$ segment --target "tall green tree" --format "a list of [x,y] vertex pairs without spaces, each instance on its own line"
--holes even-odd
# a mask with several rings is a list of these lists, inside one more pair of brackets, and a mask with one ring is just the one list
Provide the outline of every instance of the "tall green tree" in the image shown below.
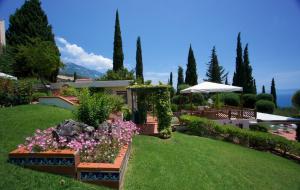
[[171,71],[170,74],[169,85],[173,86],[173,75]]
[[211,59],[208,65],[208,69],[206,73],[207,79],[205,80],[212,82],[218,83],[222,83],[226,78],[227,77],[227,73],[225,73],[225,71],[223,67],[219,65],[218,59],[217,57],[215,45],[212,50],[211,57]]
[[277,107],[277,96],[276,91],[275,82],[274,78],[272,78],[271,87],[271,93],[273,96],[275,106]]
[[193,51],[191,46],[190,44],[188,58],[187,68],[186,72],[185,83],[191,86],[198,84],[198,78],[197,73],[196,62]]
[[[51,42],[55,50],[55,55],[59,58],[60,54],[58,49],[55,43],[54,36],[51,25],[48,22],[47,16],[41,7],[41,2],[38,0],[27,0],[22,6],[21,8],[17,9],[15,13],[10,16],[8,29],[6,33],[6,37],[8,45],[14,47],[14,54],[16,54],[18,50],[17,51],[17,46],[23,46],[29,44],[31,44],[32,40],[38,38],[42,41],[47,41]],[[33,73],[29,70],[23,65],[27,63],[17,61],[14,67],[14,72],[16,76],[21,77],[26,77]],[[52,68],[52,73],[50,73],[48,80],[55,82],[59,69],[59,67],[55,68]],[[43,62],[39,64],[44,64]]]
[[244,51],[243,59],[244,63],[244,70],[245,68],[244,77],[245,77],[244,80],[243,92],[246,93],[250,93],[255,94],[254,79],[252,75],[252,68],[250,64],[249,57],[248,48],[248,44],[246,44]]
[[236,61],[235,72],[234,72],[232,85],[237,86],[244,87],[244,75],[245,77],[244,73],[243,56],[243,51],[241,41],[241,33],[238,33],[237,41],[236,56]]
[[113,71],[118,71],[124,68],[123,64],[124,56],[122,46],[122,41],[120,25],[118,9],[116,12],[115,26],[114,39],[113,60]]
[[136,47],[137,45],[136,54],[136,79],[142,83],[142,84],[144,83],[143,70],[142,52],[141,43],[140,37],[137,38],[137,42]]
[[254,94],[257,94],[257,90],[256,81],[254,78],[253,82],[254,92]]
[[173,86],[173,76],[172,72],[170,72],[170,76],[168,84],[171,86],[170,93],[171,98],[174,96],[175,92],[175,90]]
[[183,69],[180,65],[178,68],[178,72],[177,85],[177,94],[179,94],[179,86],[183,84],[184,84],[184,82]]
[[266,93],[264,84],[262,87],[262,93]]

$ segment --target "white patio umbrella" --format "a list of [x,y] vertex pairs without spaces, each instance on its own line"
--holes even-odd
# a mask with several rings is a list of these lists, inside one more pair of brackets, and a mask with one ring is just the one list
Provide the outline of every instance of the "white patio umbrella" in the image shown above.
[[184,94],[197,93],[205,93],[222,92],[230,92],[239,91],[243,91],[243,88],[241,87],[234,86],[222,84],[210,82],[203,82],[199,84],[185,89],[180,91],[180,93]]
[[17,78],[13,76],[0,72],[0,78],[4,78],[13,80],[17,80]]

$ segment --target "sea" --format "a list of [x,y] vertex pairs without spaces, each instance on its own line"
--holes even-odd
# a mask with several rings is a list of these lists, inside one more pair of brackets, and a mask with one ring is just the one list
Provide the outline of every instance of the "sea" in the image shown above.
[[277,93],[277,103],[279,107],[291,107],[292,105],[292,99],[291,101],[293,94],[298,90],[296,89],[278,89],[276,93]]

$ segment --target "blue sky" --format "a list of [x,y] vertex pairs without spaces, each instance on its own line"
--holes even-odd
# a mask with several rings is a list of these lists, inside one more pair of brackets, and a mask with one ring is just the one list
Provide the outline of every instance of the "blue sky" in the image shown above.
[[[229,73],[229,81],[231,81],[235,65],[235,57],[236,39],[238,32],[241,32],[243,46],[249,42],[250,61],[253,68],[253,74],[257,81],[258,90],[259,92],[263,83],[269,91],[270,81],[274,76],[278,89],[300,88],[300,0],[253,0],[249,1],[235,0],[220,1],[216,0],[157,0],[145,1],[135,0],[117,1],[91,0],[87,1],[77,0],[62,0],[58,1],[48,0],[42,0],[42,7],[48,15],[49,23],[53,26],[53,30],[62,54],[62,59],[103,71],[111,67],[115,14],[116,9],[119,9],[124,53],[124,65],[131,69],[135,67],[136,38],[141,35],[144,66],[144,74],[147,79],[166,82],[171,71],[174,73],[175,81],[177,80],[177,66],[186,67],[189,44],[192,44],[197,63],[199,82],[204,78],[212,47],[216,46],[219,62]],[[0,0],[0,18],[5,20],[7,29],[9,16],[19,7],[23,4],[24,0]]]

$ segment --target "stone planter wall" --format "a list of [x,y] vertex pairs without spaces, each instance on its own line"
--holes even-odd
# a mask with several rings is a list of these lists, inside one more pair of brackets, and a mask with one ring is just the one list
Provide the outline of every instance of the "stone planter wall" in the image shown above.
[[10,163],[18,165],[35,170],[52,173],[64,175],[76,178],[81,181],[95,184],[102,185],[114,188],[121,189],[123,184],[123,179],[129,158],[130,155],[131,145],[122,147],[120,151],[114,162],[115,163],[94,163],[80,162],[79,151],[67,150],[46,151],[44,152],[32,153],[20,148],[13,151],[9,154],[9,161]]
[[40,171],[48,172],[58,174],[60,174],[72,177],[76,177],[76,166],[79,164],[80,160],[79,152],[78,151],[68,150],[46,151],[45,152],[31,153],[23,149],[20,148],[13,151],[9,154],[9,162],[13,164],[19,165],[24,167],[29,168]]
[[77,179],[86,182],[100,185],[104,185],[109,187],[121,189],[123,184],[123,178],[127,165],[130,154],[131,145],[128,146],[124,146],[120,151],[119,154],[115,160],[114,163],[91,163],[81,162],[77,167]]

